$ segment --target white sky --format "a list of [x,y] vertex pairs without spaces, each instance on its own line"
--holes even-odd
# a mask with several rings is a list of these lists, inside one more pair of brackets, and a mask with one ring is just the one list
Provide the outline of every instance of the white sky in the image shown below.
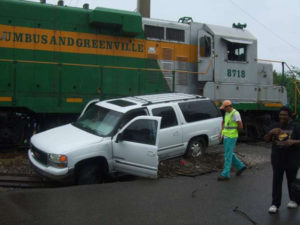
[[[266,59],[284,61],[290,66],[300,67],[300,0],[288,0],[286,1],[280,0],[207,0],[151,0],[151,18],[153,18],[176,21],[183,16],[191,16],[195,22],[198,22],[231,27],[233,23],[247,23],[247,30],[251,32],[258,40],[258,58],[262,59]],[[85,3],[90,3],[90,9],[97,7],[103,7],[126,10],[132,11],[136,9],[137,0],[64,0],[65,5],[80,7]],[[45,0],[50,4],[56,4],[58,0]],[[281,71],[281,65],[273,64],[276,70]],[[39,2],[39,0],[30,0],[35,1]]]

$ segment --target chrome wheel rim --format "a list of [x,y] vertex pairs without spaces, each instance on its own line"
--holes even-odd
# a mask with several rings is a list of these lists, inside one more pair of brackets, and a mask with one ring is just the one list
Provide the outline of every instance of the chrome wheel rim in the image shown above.
[[199,157],[202,153],[202,145],[198,142],[194,142],[191,147],[191,153],[193,154],[191,154],[193,158]]

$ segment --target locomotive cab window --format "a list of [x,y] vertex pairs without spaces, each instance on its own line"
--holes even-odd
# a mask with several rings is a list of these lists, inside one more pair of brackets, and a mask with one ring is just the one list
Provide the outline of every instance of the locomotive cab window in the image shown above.
[[202,36],[204,37],[201,37],[199,41],[200,51],[200,57],[210,57],[211,55],[211,38],[207,36]]
[[241,61],[245,62],[246,60],[246,53],[247,45],[245,44],[235,43],[231,42],[227,42],[227,57],[229,61]]

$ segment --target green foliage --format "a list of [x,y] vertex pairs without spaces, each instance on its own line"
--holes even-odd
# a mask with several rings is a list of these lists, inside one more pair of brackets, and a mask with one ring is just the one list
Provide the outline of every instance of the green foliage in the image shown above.
[[[279,73],[275,71],[273,71],[273,74],[274,84],[279,85],[283,85],[286,89],[287,91],[288,103],[294,110],[294,103],[295,93],[294,95],[295,87],[295,81],[296,81],[300,82],[300,72],[299,68],[295,67],[292,67],[291,70],[286,71],[284,75],[284,77],[282,77],[282,73]],[[298,92],[297,99],[297,106],[298,110],[297,111],[299,115],[300,109],[300,95]],[[298,88],[300,91],[300,83],[297,83]]]

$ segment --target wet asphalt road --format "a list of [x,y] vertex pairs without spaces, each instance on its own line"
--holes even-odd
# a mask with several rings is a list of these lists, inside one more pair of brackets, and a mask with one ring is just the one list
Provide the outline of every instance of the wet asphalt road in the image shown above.
[[[265,147],[240,145],[241,154],[257,158],[256,161],[260,163],[244,172],[241,177],[236,177],[233,173],[231,180],[226,182],[220,182],[216,180],[218,173],[213,173],[193,178],[187,177],[178,177],[155,180],[140,179],[132,181],[85,186],[77,186],[60,188],[28,190],[16,190],[0,192],[0,225],[7,225],[61,225],[90,225],[98,224],[111,225],[145,225],[149,224],[162,225],[194,225],[198,224],[205,225],[250,225],[254,224],[267,225],[300,225],[300,209],[290,210],[286,208],[288,196],[285,182],[284,184],[282,205],[278,215],[269,215],[267,211],[271,200],[271,167],[268,161],[269,150]],[[238,206],[239,213],[232,211]]]
[[30,190],[13,191],[0,193],[0,225],[26,224],[35,225],[59,224],[86,225],[91,224],[119,225],[173,224],[190,224],[219,225],[223,224],[234,225],[253,225],[243,214],[232,211],[236,207],[248,215],[256,224],[267,225],[275,225],[279,224],[296,225],[300,224],[300,209],[290,210],[286,208],[287,198],[287,191],[284,185],[283,204],[278,215],[269,215],[267,211],[271,198],[271,169],[269,165],[265,164],[253,169],[249,169],[240,177],[233,176],[229,182],[217,182],[216,178],[218,174],[214,173],[194,178],[178,177],[170,179],[150,180],[143,179],[130,182],[124,182],[85,186],[76,186],[65,188]]

